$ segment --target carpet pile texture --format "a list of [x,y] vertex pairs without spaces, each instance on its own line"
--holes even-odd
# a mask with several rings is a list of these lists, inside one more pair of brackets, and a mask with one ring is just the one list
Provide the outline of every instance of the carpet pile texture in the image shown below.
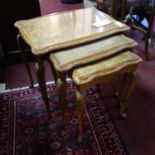
[[2,127],[0,128],[1,136],[0,150],[0,154],[4,155],[8,154],[13,155],[72,155],[70,154],[79,155],[122,155],[126,154],[125,149],[115,128],[106,109],[102,103],[100,96],[95,90],[95,88],[91,88],[87,91],[86,96],[87,99],[84,112],[83,118],[84,124],[85,138],[84,143],[80,145],[76,143],[75,138],[77,134],[77,126],[78,124],[76,115],[74,93],[74,87],[71,82],[68,82],[68,87],[66,108],[67,122],[67,134],[64,136],[61,135],[62,127],[62,121],[58,102],[58,98],[56,92],[55,83],[47,86],[48,91],[52,115],[54,122],[50,123],[48,119],[44,104],[39,91],[38,87],[31,89],[27,89],[6,93],[0,94],[0,102],[1,108],[0,112]]

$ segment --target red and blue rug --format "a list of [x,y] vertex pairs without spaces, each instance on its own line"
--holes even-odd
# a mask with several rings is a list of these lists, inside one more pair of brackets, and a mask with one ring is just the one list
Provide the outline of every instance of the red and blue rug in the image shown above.
[[118,134],[112,122],[106,109],[101,101],[99,94],[92,88],[87,91],[86,96],[87,100],[83,117],[85,135],[86,139],[83,145],[76,144],[75,138],[77,134],[77,120],[75,107],[74,88],[73,84],[68,82],[67,102],[66,106],[67,122],[67,133],[63,138],[61,135],[62,123],[56,90],[55,85],[53,84],[47,86],[52,114],[54,121],[53,123],[49,123],[48,119],[44,104],[41,97],[38,87],[33,89],[26,89],[22,90],[14,91],[7,93],[0,94],[0,116],[1,120],[0,135],[0,154],[3,155],[123,155],[127,154],[122,143]]

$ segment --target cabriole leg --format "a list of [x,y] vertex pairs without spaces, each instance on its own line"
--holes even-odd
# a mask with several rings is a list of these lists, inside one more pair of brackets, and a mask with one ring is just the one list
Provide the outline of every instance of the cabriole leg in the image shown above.
[[128,86],[126,95],[125,95],[123,103],[120,109],[120,114],[122,117],[126,117],[125,108],[129,98],[130,97],[133,90],[135,86],[137,79],[137,72],[136,71],[129,73],[129,75],[130,77]]
[[33,88],[34,87],[32,75],[30,69],[28,62],[26,47],[27,47],[26,44],[22,38],[20,34],[18,34],[17,37],[17,43],[19,48],[21,52],[21,55],[25,65],[29,78],[30,82],[30,88]]

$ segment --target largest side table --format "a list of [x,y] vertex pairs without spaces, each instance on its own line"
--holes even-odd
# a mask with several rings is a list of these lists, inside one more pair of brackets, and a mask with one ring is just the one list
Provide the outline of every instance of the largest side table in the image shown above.
[[[15,27],[17,27],[19,31],[19,34],[17,38],[18,42],[23,58],[25,64],[30,78],[31,86],[33,86],[33,82],[26,54],[27,50],[26,49],[27,44],[30,48],[32,53],[35,57],[36,62],[37,66],[37,73],[38,81],[42,96],[44,102],[46,106],[49,118],[51,119],[51,116],[49,104],[46,88],[44,70],[43,62],[44,58],[49,57],[49,52],[59,51],[60,49],[67,48],[93,41],[102,38],[118,33],[122,33],[128,30],[127,26],[117,21],[113,18],[106,14],[94,8],[85,8],[83,9],[75,10],[57,13],[55,13],[48,15],[27,20],[23,20],[15,22]],[[104,26],[95,27],[91,24],[95,24],[93,23],[99,24],[103,24]],[[103,23],[107,22],[108,20],[108,25],[104,25]],[[54,75],[54,68],[53,73]]]

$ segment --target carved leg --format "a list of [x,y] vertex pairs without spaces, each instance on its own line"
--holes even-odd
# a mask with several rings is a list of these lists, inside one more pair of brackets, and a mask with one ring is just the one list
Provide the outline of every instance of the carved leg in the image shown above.
[[124,90],[122,90],[123,88],[122,83],[124,86],[124,83],[126,79],[128,76],[127,74],[124,75],[120,77],[117,77],[115,81],[115,85],[114,89],[115,87],[114,93],[115,91],[115,96],[118,104],[120,105],[118,106],[122,106],[122,97],[124,93]]
[[122,0],[121,4],[122,2],[121,8],[122,6],[121,15],[121,20],[125,20],[124,19],[126,8],[126,0]]
[[54,78],[55,82],[55,84],[58,78],[57,72],[54,67],[52,62],[49,60],[48,61],[49,63],[51,68],[52,74]]
[[114,82],[114,96],[116,97],[117,103],[120,103],[120,97],[119,99],[120,95],[119,97],[119,91],[121,83],[121,81],[119,77],[116,77],[116,78]]
[[150,17],[149,21],[149,25],[146,33],[145,44],[145,59],[148,60],[148,40],[150,36],[151,32],[154,27],[154,23],[155,11],[155,1],[153,7],[154,8],[152,8]]
[[130,97],[132,92],[137,80],[137,75],[136,71],[129,73],[130,75],[129,74],[130,77],[128,86],[127,91],[127,92],[124,98],[124,102],[121,107],[120,110],[120,114],[122,117],[126,117],[125,108],[129,98]]
[[[63,121],[63,126],[64,130],[66,130],[67,124],[66,126],[66,122],[65,107],[67,90],[66,86],[67,88],[66,77],[66,73],[60,73],[56,71],[54,67],[52,62],[49,61],[51,68],[52,73],[55,81],[58,94],[60,107],[62,119]],[[64,136],[65,132],[65,131],[62,133]]]
[[66,120],[65,107],[66,99],[67,89],[66,91],[67,86],[66,79],[66,75],[67,74],[63,73],[58,72],[58,77],[56,83],[57,90],[58,92],[60,107],[63,123],[64,130],[66,130]]
[[36,67],[37,74],[39,86],[40,88],[42,97],[45,104],[48,115],[48,116],[51,122],[52,117],[51,119],[50,107],[48,98],[46,89],[45,78],[44,68],[43,61],[41,56],[37,56],[36,59],[37,60]]
[[30,84],[30,88],[33,88],[34,87],[32,75],[30,69],[28,62],[26,51],[26,44],[20,35],[19,33],[17,36],[17,40],[18,46],[21,52],[21,55],[25,65],[29,78],[31,86]]
[[100,89],[100,84],[97,84],[93,87],[95,87],[95,91],[102,95]]
[[84,95],[83,97],[84,92],[80,91],[79,88],[77,88],[76,93],[76,98],[77,110],[78,124],[78,131],[79,129],[78,133],[79,131],[77,139],[77,143],[82,143],[83,141],[83,137],[84,139],[83,134],[83,128],[82,117],[84,106]]

